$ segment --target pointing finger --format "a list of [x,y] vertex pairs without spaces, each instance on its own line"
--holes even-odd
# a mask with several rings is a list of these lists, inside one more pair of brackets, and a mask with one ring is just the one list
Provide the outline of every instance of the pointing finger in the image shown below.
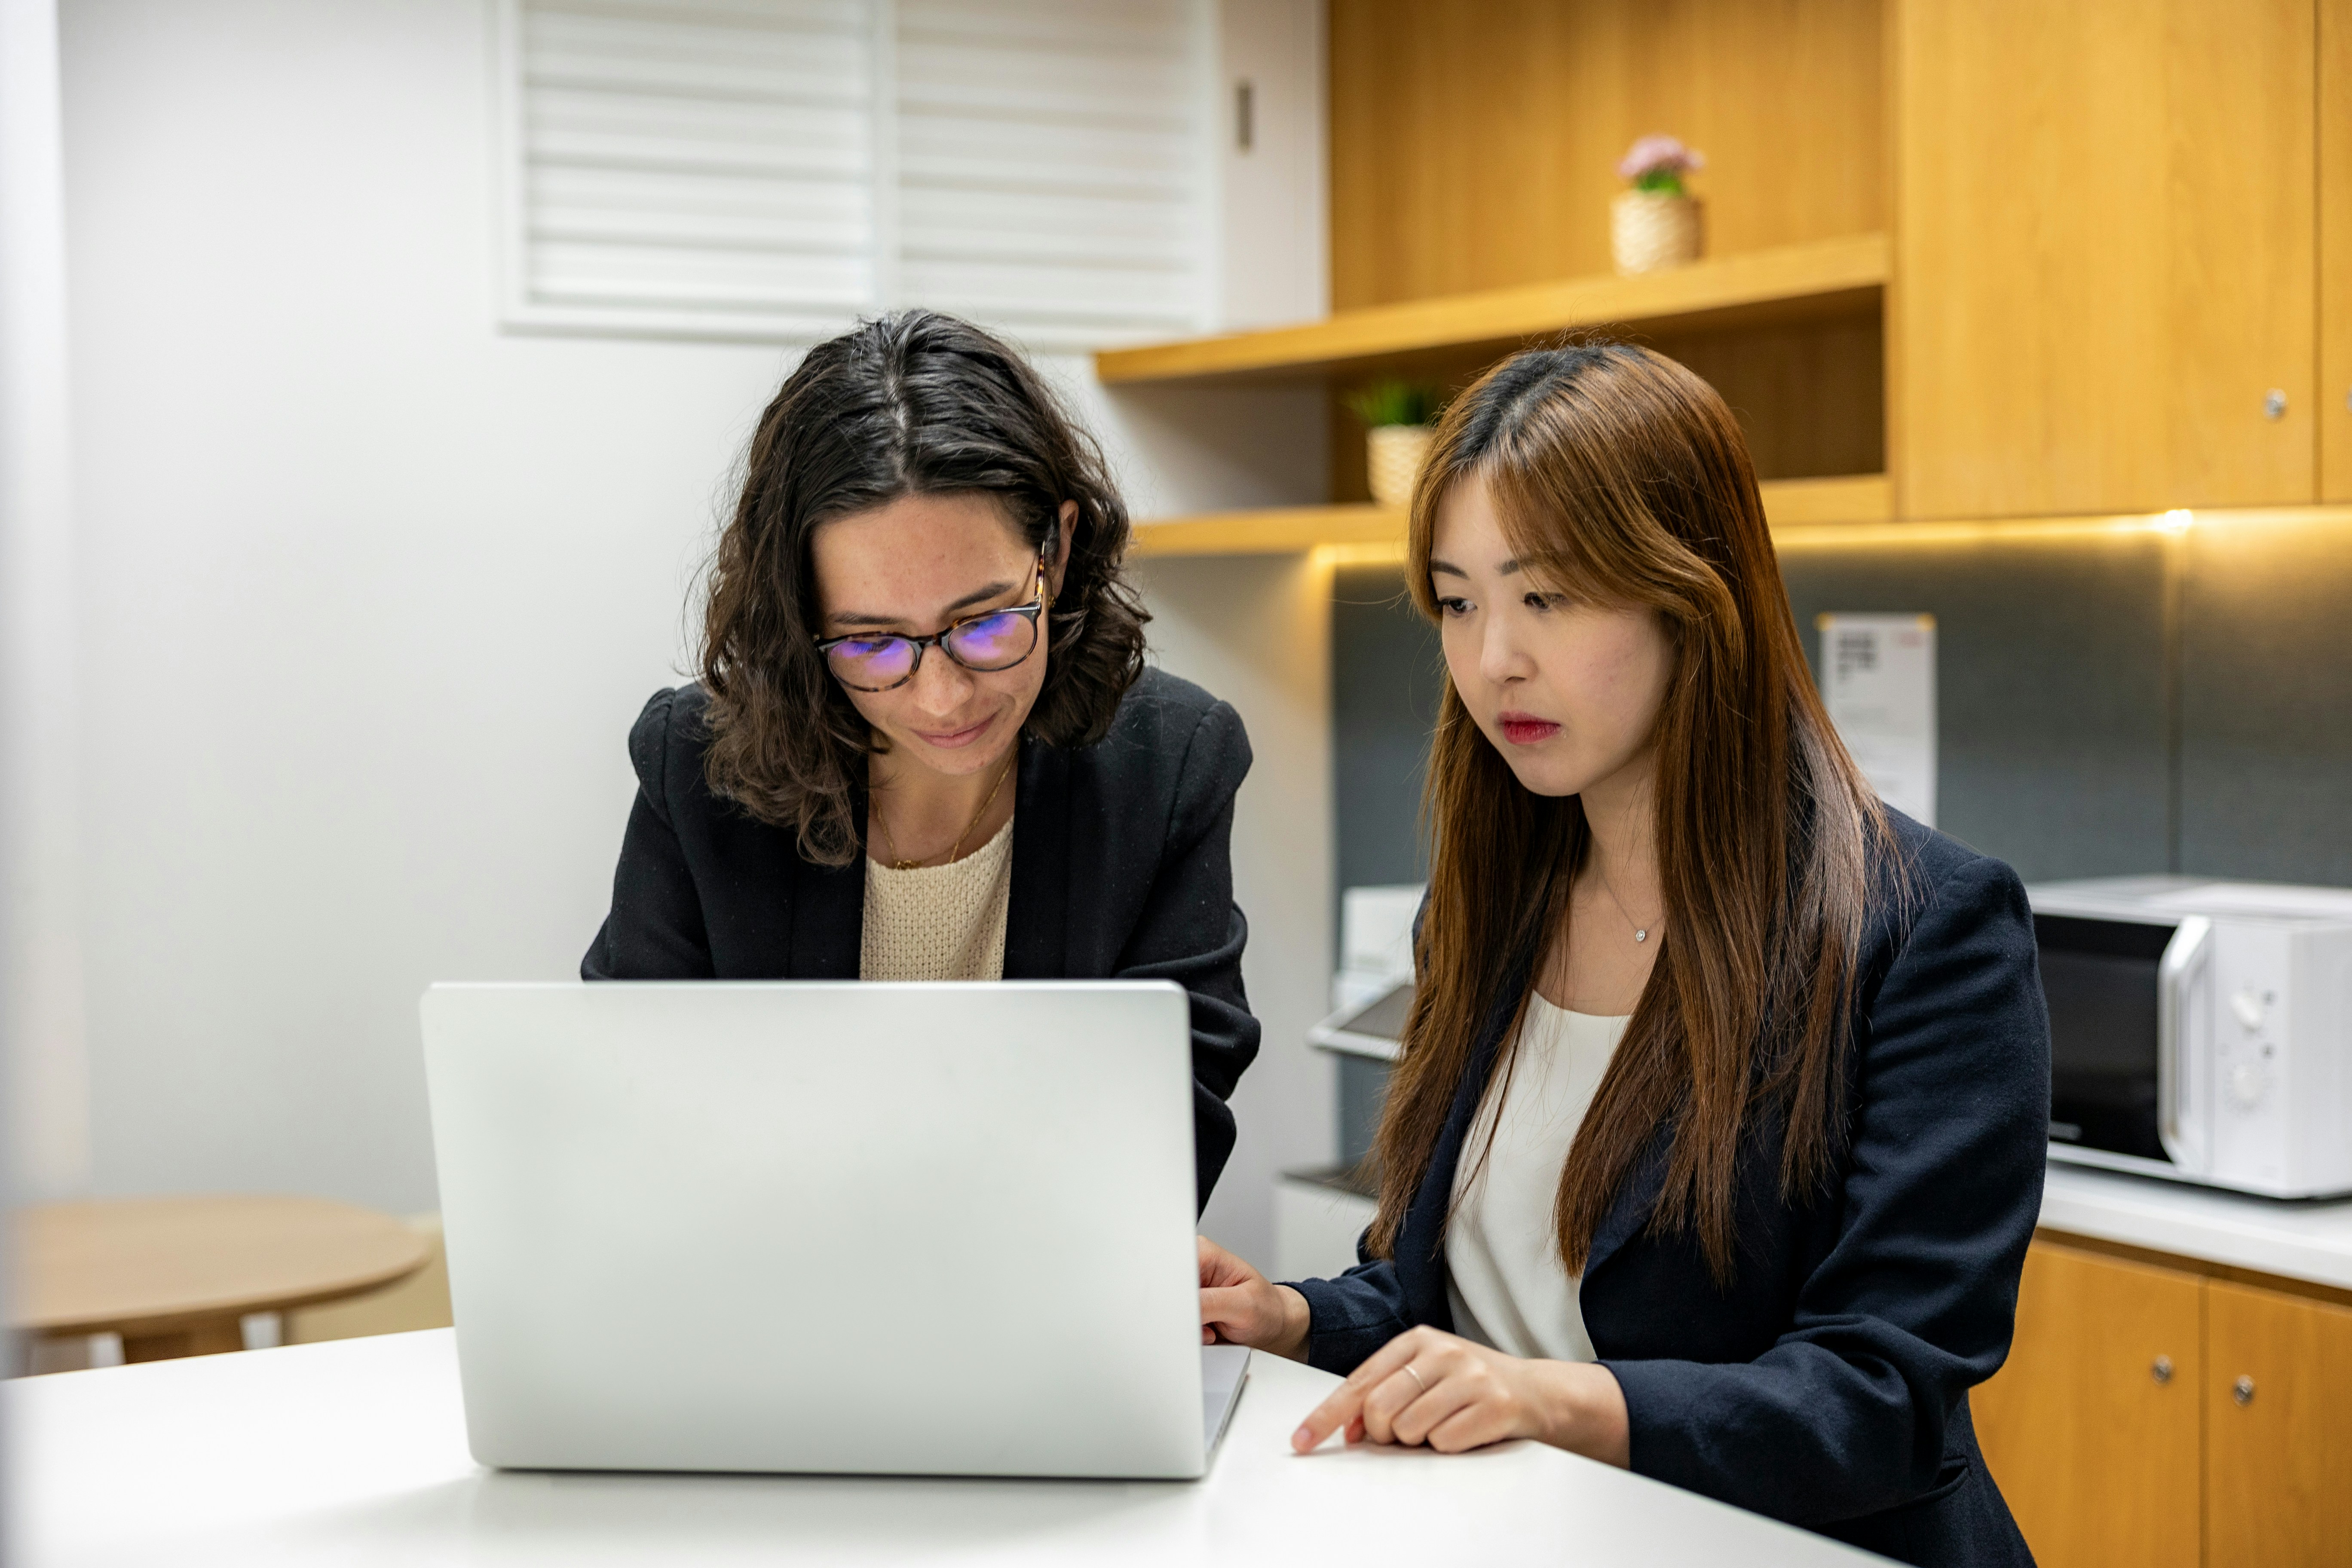
[[1335,1431],[1346,1426],[1353,1430],[1360,1426],[1360,1409],[1364,1391],[1343,1384],[1315,1408],[1292,1436],[1292,1447],[1297,1453],[1307,1454],[1319,1447]]

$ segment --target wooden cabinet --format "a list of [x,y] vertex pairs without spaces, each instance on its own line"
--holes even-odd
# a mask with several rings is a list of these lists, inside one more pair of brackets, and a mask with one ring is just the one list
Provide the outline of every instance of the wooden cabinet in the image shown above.
[[1902,516],[1951,518],[2145,511],[2204,505],[2296,503],[2315,500],[2318,416],[2314,0],[1900,0],[1895,5],[1895,270],[1890,306],[1890,465]]
[[2003,1370],[1972,1396],[1973,1415],[1989,1463],[2042,1568],[2114,1563],[2160,1568],[2199,1568],[2200,1281],[2191,1277],[2050,1245],[2037,1245],[2027,1260],[2016,1339]]
[[2352,1310],[2267,1290],[2216,1281],[2207,1284],[2207,1355],[2205,1367],[2207,1552],[2208,1568],[2304,1568],[2304,1564],[2352,1564]]
[[[1759,479],[1872,481],[1868,521],[2047,520],[2352,500],[2352,0],[1695,0],[1662,6],[1628,0],[1497,0],[1465,26],[1457,8],[1396,0],[1333,0],[1329,7],[1329,230],[1335,316],[1327,322],[1098,355],[1104,383],[1317,380],[1333,401],[1330,503],[1368,502],[1361,433],[1337,396],[1367,377],[1395,374],[1454,388],[1504,353],[1571,327],[1622,331],[1681,360],[1721,391],[1746,430]],[[1607,216],[1617,153],[1636,132],[1670,130],[1706,149],[1706,259],[1637,279],[1608,275]],[[1383,526],[1359,505],[1282,521],[1280,537],[1352,544]],[[1774,284],[1756,314],[1731,297],[1792,272],[1817,278],[1804,302]],[[1207,538],[1274,542],[1259,522],[1210,518]]]
[[1971,1399],[1985,1458],[2042,1568],[2123,1564],[2214,1568],[2302,1568],[2352,1563],[2352,1306],[2097,1250],[2043,1237],[2028,1255],[2011,1359]]
[[2352,501],[2352,0],[2320,0],[2318,25],[2320,378],[2317,409],[2320,431],[2320,491],[2323,500]]
[[[1503,0],[1471,7],[1407,0],[1330,0],[1328,15],[1330,303],[1342,317],[1573,279],[1601,286],[1656,284],[1673,273],[1612,278],[1610,203],[1624,186],[1615,166],[1638,135],[1669,131],[1706,153],[1692,188],[1705,204],[1706,266],[1879,245],[1888,216],[1885,0]],[[1628,331],[1715,385],[1741,422],[1759,479],[1783,481],[1885,473],[1885,331],[1876,291],[1797,316],[1669,323],[1652,316],[1604,315],[1591,324]],[[1334,404],[1330,500],[1368,501],[1362,427]],[[1486,342],[1478,351],[1396,370],[1452,389],[1519,343]]]
[[1727,257],[1882,231],[1887,226],[1883,0],[1687,0],[1667,6],[1643,0],[1494,0],[1475,8],[1416,0],[1332,0],[1328,7],[1331,305],[1340,310],[1610,272],[1609,202],[1622,186],[1614,166],[1637,135],[1671,131],[1708,156],[1694,189],[1706,200],[1707,255]]

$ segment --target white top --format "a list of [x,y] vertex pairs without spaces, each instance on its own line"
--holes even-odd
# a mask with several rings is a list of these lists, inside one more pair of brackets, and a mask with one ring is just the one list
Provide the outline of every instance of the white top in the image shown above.
[[1449,1303],[1457,1334],[1516,1356],[1572,1361],[1596,1359],[1580,1310],[1580,1277],[1569,1276],[1560,1258],[1554,1222],[1555,1201],[1568,1152],[1627,1023],[1627,1017],[1593,1016],[1560,1009],[1532,992],[1510,1070],[1491,1081],[1456,1170],[1454,1213],[1445,1235]]
[[897,871],[868,857],[859,978],[868,981],[994,981],[1003,979],[1011,881],[1013,820],[1009,820],[986,844],[964,858],[941,866]]
[[[1297,1363],[1254,1353],[1248,1383],[1207,1478],[1196,1483],[1076,1484],[1049,1480],[489,1472],[468,1457],[453,1332],[444,1330],[52,1374],[0,1383],[9,1439],[11,1559],[67,1568],[152,1568],[152,1564],[375,1568],[769,1564],[1022,1564],[1025,1568],[1252,1568],[1258,1563],[1516,1562],[1735,1563],[1758,1568],[1860,1568],[1884,1560],[1664,1484],[1526,1441],[1461,1456],[1330,1447],[1307,1459],[1290,1455],[1287,1435],[1339,1379]],[[1049,1335],[1008,1349],[1051,1379],[1060,1367]],[[742,1353],[794,1350],[743,1336]]]

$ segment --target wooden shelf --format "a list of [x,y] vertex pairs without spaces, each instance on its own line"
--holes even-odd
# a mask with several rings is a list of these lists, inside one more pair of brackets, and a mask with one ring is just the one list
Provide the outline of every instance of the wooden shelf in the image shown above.
[[[1133,553],[1139,557],[1280,553],[1300,552],[1321,547],[1402,552],[1406,527],[1405,511],[1366,504],[1291,508],[1209,514],[1137,523]],[[1776,527],[1885,522],[1891,515],[1889,485],[1883,474],[1765,482],[1760,487],[1769,523]]]
[[1137,523],[1131,554],[1143,557],[1302,552],[1321,546],[1394,546],[1401,550],[1406,531],[1406,512],[1370,504],[1351,504],[1214,513]]
[[1778,529],[1794,526],[1885,522],[1893,518],[1891,484],[1884,474],[1762,481],[1759,486],[1769,526]]
[[1590,277],[1342,312],[1320,322],[1097,353],[1097,374],[1105,384],[1313,379],[1475,351],[1504,353],[1533,338],[1582,327],[1623,323],[1651,332],[1685,331],[1862,313],[1877,307],[1890,266],[1886,236],[1871,234],[1697,262],[1679,268],[1633,277]]

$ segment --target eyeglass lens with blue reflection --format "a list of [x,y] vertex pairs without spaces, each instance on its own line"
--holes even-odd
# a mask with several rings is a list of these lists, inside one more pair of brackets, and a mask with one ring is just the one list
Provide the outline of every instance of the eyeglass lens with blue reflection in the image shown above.
[[1050,604],[1045,586],[1045,564],[1039,559],[1036,596],[1028,604],[965,617],[928,637],[855,635],[817,640],[816,645],[835,678],[851,689],[879,692],[902,685],[914,679],[926,649],[936,643],[955,663],[977,673],[1007,669],[1023,662],[1036,647],[1038,619]]

